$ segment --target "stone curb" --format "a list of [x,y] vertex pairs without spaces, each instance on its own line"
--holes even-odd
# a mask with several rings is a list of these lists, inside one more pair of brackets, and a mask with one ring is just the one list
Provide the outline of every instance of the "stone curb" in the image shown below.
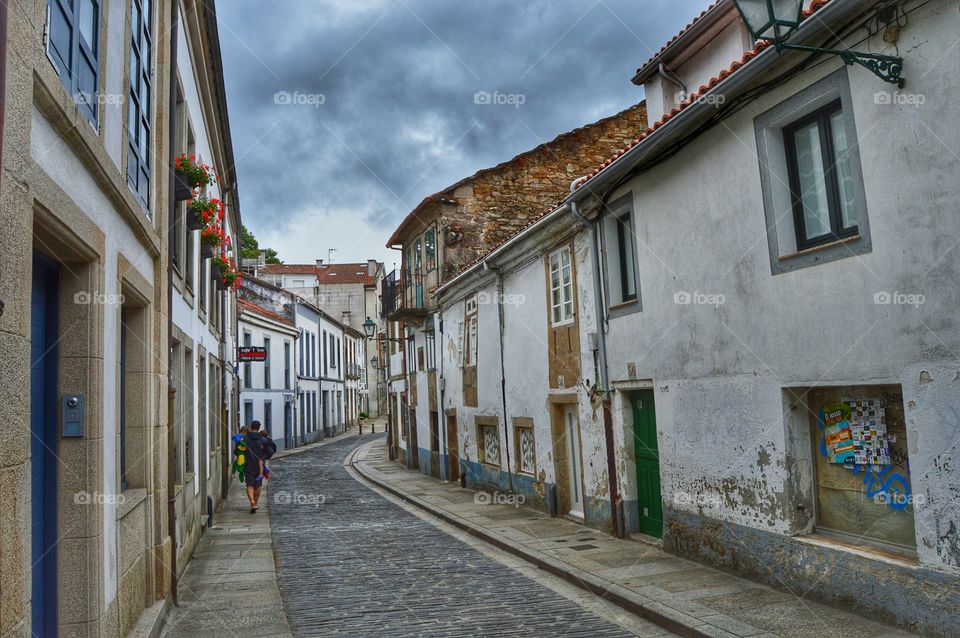
[[356,448],[349,456],[348,464],[365,480],[469,534],[530,563],[545,571],[610,602],[633,614],[686,638],[714,638],[734,635],[709,625],[710,633],[702,632],[690,622],[696,620],[681,612],[670,609],[648,598],[641,596],[615,584],[603,580],[588,572],[572,567],[553,558],[523,547],[517,543],[439,508],[380,479],[375,478],[355,460],[358,453],[380,442],[372,441]]

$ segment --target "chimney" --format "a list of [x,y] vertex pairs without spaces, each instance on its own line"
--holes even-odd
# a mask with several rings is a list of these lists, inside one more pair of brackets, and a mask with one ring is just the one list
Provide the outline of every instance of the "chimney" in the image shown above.
[[367,270],[368,276],[375,276],[377,271],[378,265],[377,261],[373,259],[368,259],[367,264]]
[[319,267],[323,267],[323,259],[316,259],[316,266]]

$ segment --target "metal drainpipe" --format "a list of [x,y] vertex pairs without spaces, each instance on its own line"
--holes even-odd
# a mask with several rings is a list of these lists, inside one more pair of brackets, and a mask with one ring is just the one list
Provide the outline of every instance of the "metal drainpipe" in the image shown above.
[[666,68],[664,64],[660,61],[658,68],[658,75],[664,79],[678,87],[682,90],[682,95],[675,102],[679,103],[686,99],[686,98],[689,93],[686,84],[674,73]]
[[486,259],[483,263],[484,270],[493,272],[497,280],[497,301],[499,328],[498,332],[500,355],[502,412],[503,414],[507,464],[507,476],[510,493],[514,492],[512,480],[512,464],[510,450],[509,428],[506,397],[506,385],[504,351],[504,326],[503,293],[503,278],[502,271],[498,268],[490,266]]
[[[613,428],[607,362],[605,334],[604,330],[605,312],[602,294],[600,268],[599,235],[596,221],[589,220],[580,213],[576,200],[570,200],[572,213],[589,227],[591,240],[593,293],[597,326],[597,335],[601,400],[603,408],[605,442],[607,450],[607,466],[609,479],[611,517],[611,525],[617,537],[621,538],[625,535],[619,512],[620,502],[614,445]],[[576,179],[571,185],[571,193],[577,181]]]
[[[168,492],[168,531],[171,543],[170,569],[171,577],[171,595],[174,606],[178,601],[177,547],[176,536],[176,499],[174,491],[176,472],[173,462],[173,450],[175,445],[174,430],[170,421],[173,414],[173,399],[169,391],[170,373],[168,365],[168,422],[167,426],[168,464],[167,488]],[[173,167],[176,153],[173,141],[176,137],[176,93],[174,80],[177,63],[178,48],[177,44],[179,20],[179,3],[173,1],[171,5],[170,43],[171,47],[169,113],[170,148],[169,153],[169,169]],[[173,327],[172,309],[173,299],[173,264],[172,255],[168,255],[167,281],[168,355],[169,362],[169,341],[172,337]],[[171,179],[168,187],[169,205],[169,217],[167,221],[172,222],[176,214],[175,181]],[[172,223],[168,223],[168,251],[173,245],[173,239],[176,226]]]
[[441,430],[440,425],[442,425],[442,429],[444,436],[440,446],[441,454],[446,453],[447,462],[446,467],[445,479],[449,481],[451,476],[450,467],[450,458],[448,446],[449,435],[448,428],[448,422],[445,405],[445,386],[443,360],[443,332],[442,328],[443,324],[443,314],[439,307],[434,318],[434,364],[437,365],[437,344],[436,346],[438,331],[441,338],[441,354],[439,361],[438,379],[437,384],[439,388],[439,411],[438,418],[443,418],[442,424],[438,424],[438,431]]

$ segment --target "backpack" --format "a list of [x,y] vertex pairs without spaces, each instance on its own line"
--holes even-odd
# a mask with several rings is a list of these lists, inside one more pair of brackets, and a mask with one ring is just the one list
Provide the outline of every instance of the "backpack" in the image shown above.
[[263,461],[266,461],[271,459],[277,450],[277,445],[272,439],[266,436],[262,436],[260,440],[261,445],[260,454]]

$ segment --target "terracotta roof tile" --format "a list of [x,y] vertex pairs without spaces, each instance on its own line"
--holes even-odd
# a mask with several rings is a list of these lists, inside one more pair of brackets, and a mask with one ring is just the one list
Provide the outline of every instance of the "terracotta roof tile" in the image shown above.
[[354,284],[375,285],[375,277],[368,274],[368,264],[364,262],[362,263],[349,263],[327,264],[315,267],[315,271],[317,275],[319,284],[323,285],[334,284]]
[[637,69],[637,75],[660,55],[661,55],[711,11],[723,2],[723,0],[717,0],[706,8],[697,16],[683,28]]
[[315,274],[316,268],[316,264],[268,264],[263,268],[262,272],[266,274]]

